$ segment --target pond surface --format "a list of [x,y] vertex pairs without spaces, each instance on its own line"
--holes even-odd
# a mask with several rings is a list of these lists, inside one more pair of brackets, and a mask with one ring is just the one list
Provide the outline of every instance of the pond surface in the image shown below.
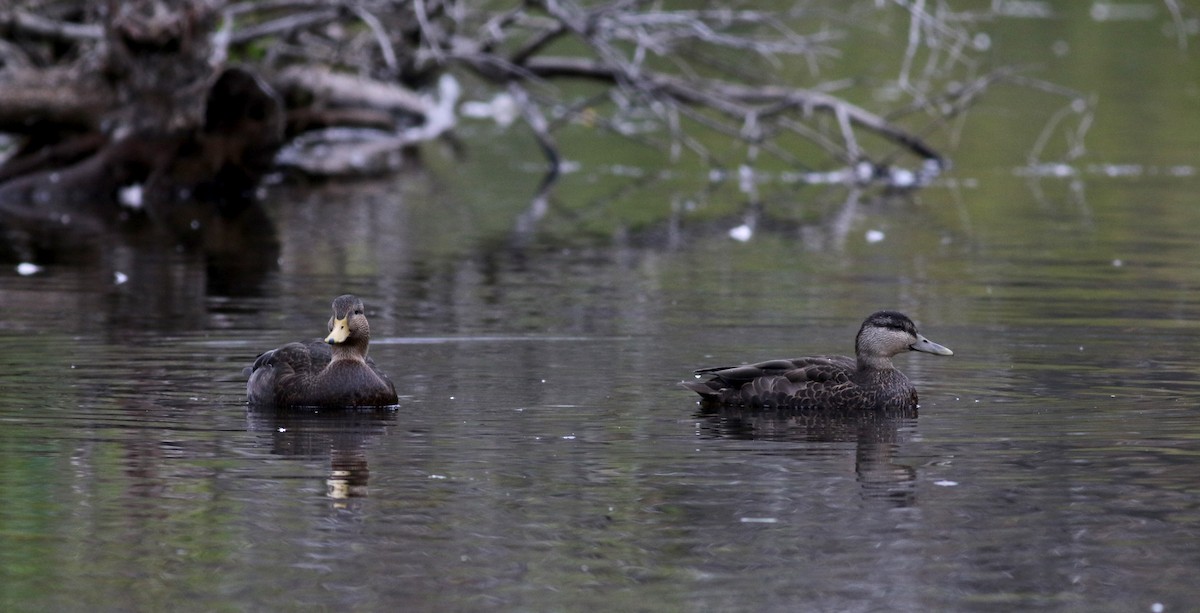
[[[1195,607],[1200,556],[1200,424],[1197,349],[1200,344],[1200,208],[1196,204],[1199,137],[1192,114],[1190,132],[1164,126],[1153,146],[1104,148],[1060,178],[960,157],[957,174],[915,195],[896,197],[798,189],[761,207],[627,224],[600,205],[574,206],[579,192],[607,189],[615,173],[599,170],[567,178],[531,232],[526,211],[539,176],[508,161],[501,143],[460,167],[429,166],[379,183],[271,188],[267,203],[280,245],[213,262],[191,251],[116,245],[93,256],[0,271],[0,487],[0,609],[71,610],[798,611],[952,610],[1185,611]],[[921,391],[919,415],[828,415],[703,410],[677,383],[698,367],[815,353],[849,353],[861,319],[882,307],[902,310],[955,356],[905,355],[896,360]],[[402,391],[400,406],[392,411],[275,413],[246,409],[241,369],[261,350],[324,333],[330,300],[347,291],[364,297],[372,326],[371,354]],[[652,184],[620,197],[671,209],[672,186]],[[1175,99],[1197,100],[1196,70],[1192,76]],[[755,222],[746,242],[730,239],[730,228]],[[799,209],[823,211],[815,220],[789,221]],[[728,206],[718,191],[697,208]]]

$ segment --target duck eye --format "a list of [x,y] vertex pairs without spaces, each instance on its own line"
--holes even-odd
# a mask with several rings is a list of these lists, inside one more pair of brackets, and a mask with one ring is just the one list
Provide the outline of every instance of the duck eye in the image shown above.
[[356,309],[354,312],[354,314],[358,315],[362,315],[363,313],[364,312],[360,309]]

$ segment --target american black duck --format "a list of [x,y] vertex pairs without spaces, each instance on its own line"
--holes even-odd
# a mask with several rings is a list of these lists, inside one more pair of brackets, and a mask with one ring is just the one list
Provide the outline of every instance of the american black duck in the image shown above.
[[325,338],[290,343],[259,355],[251,366],[242,371],[248,376],[247,397],[249,403],[262,406],[331,408],[342,407],[377,407],[395,405],[398,399],[393,383],[379,370],[367,355],[370,332],[362,301],[354,295],[341,295],[332,302],[333,314],[328,323],[329,334]]
[[880,311],[869,316],[863,323],[856,337],[855,358],[840,356],[821,356],[767,361],[743,366],[706,368],[694,371],[697,377],[712,377],[704,380],[683,381],[682,385],[700,394],[704,400],[732,406],[851,410],[872,409],[899,410],[917,407],[918,398],[916,390],[906,376],[894,368],[892,357],[909,350],[941,355],[954,355],[951,350],[929,340],[918,333],[911,319],[896,311]]

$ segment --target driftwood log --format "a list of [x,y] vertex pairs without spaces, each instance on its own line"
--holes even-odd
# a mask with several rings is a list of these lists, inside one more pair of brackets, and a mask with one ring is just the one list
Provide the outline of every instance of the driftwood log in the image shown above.
[[[257,36],[291,31],[272,19],[242,30],[239,44],[230,33],[231,21],[251,10],[287,8],[297,3],[264,2],[233,5],[215,0],[189,0],[182,3],[136,0],[131,2],[57,3],[58,13],[46,15],[16,7],[0,8],[0,133],[8,137],[0,146],[0,227],[4,240],[0,255],[24,259],[47,243],[67,243],[147,221],[183,242],[200,244],[241,231],[232,228],[241,223],[257,226],[243,231],[259,240],[272,240],[266,220],[255,208],[255,191],[266,173],[274,171],[281,146],[300,135],[332,128],[369,130],[372,140],[422,122],[427,101],[400,84],[361,78],[322,66],[298,64],[277,70],[229,59],[231,49],[258,40]],[[333,174],[353,166],[326,153],[319,157]],[[294,157],[293,168],[305,169],[305,160]],[[302,26],[293,19],[288,28]]]

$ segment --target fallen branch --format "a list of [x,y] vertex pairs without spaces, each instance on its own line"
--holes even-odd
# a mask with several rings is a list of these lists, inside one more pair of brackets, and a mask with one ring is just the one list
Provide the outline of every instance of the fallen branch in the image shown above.
[[0,30],[10,29],[22,34],[46,38],[62,42],[100,41],[104,36],[104,30],[102,26],[93,24],[80,24],[68,22],[53,21],[22,10],[12,9],[0,10]]
[[273,76],[272,82],[277,90],[284,93],[303,91],[311,97],[313,106],[322,107],[364,107],[423,117],[429,110],[428,103],[418,94],[402,86],[343,73],[338,73],[322,67],[292,66]]

